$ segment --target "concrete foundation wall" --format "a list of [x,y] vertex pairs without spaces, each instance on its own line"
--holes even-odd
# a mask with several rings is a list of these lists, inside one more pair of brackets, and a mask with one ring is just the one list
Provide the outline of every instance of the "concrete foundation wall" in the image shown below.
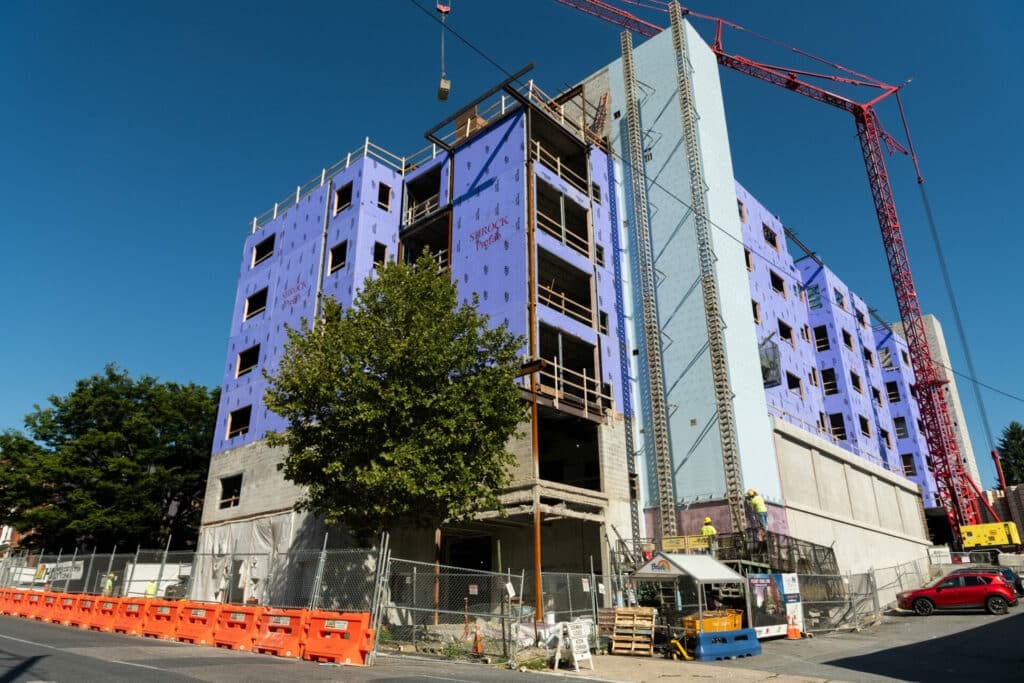
[[783,489],[789,533],[794,537],[834,548],[841,572],[858,572],[920,559],[930,545],[917,487],[911,482],[880,467],[867,462],[822,439],[798,429],[781,420],[775,420],[775,443]]

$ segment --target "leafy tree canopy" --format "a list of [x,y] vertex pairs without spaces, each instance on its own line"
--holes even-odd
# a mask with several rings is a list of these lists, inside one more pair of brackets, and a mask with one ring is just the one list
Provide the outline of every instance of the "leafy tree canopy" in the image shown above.
[[431,529],[448,520],[462,520],[483,509],[495,509],[499,504],[497,493],[509,483],[514,457],[503,448],[527,413],[515,383],[522,340],[510,334],[504,325],[493,328],[473,304],[459,304],[455,286],[426,254],[415,264],[387,264],[368,280],[348,311],[328,297],[324,303],[322,319],[313,328],[304,320],[300,330],[291,330],[276,376],[268,376],[267,406],[290,422],[286,431],[270,436],[270,442],[289,450],[280,467],[287,479],[307,488],[299,507],[322,515],[329,524],[342,524],[361,542],[398,523]]
[[1024,425],[1013,420],[1003,431],[998,446],[1001,461],[1001,465],[1007,485],[1024,483]]
[[135,380],[112,364],[101,373],[79,381],[67,396],[50,396],[50,408],[36,407],[24,420],[31,439],[13,430],[0,435],[0,462],[4,476],[0,489],[0,510],[6,511],[6,522],[29,536],[23,541],[26,545],[51,549],[133,547],[161,547],[170,536],[174,548],[191,546],[197,535],[218,403],[219,391],[192,384],[162,383],[147,375]]

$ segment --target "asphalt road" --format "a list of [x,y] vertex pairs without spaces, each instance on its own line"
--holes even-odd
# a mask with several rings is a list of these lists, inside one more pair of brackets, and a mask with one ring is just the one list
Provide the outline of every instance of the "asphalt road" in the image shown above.
[[1017,606],[1006,615],[994,616],[978,612],[951,612],[919,617],[906,613],[886,616],[879,626],[854,633],[840,633],[796,641],[776,640],[764,642],[762,656],[715,663],[721,667],[754,669],[780,674],[798,675],[838,681],[872,682],[895,681],[994,683],[1024,681],[1024,607]]

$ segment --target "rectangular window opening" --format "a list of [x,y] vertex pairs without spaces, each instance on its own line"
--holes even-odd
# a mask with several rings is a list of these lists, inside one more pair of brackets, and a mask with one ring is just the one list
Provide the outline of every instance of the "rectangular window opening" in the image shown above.
[[871,394],[874,401],[880,408],[884,405],[880,391],[876,387],[871,387]]
[[353,193],[353,185],[351,181],[335,191],[334,200],[334,215],[351,206]]
[[904,475],[908,477],[916,476],[917,472],[916,466],[914,462],[913,454],[909,453],[903,453],[901,457]]
[[852,388],[859,393],[863,393],[862,390],[861,378],[858,374],[851,371],[850,374],[850,379]]
[[378,188],[378,194],[377,207],[385,211],[389,211],[390,209],[391,197],[392,191],[390,186],[383,183],[379,183]]
[[745,262],[747,270],[752,272],[754,269],[754,267],[752,259],[752,255],[750,251],[744,248],[744,254]]
[[603,246],[599,245],[595,245],[595,261],[598,266],[602,267],[605,265],[604,250]]
[[795,341],[792,327],[783,321],[781,320],[777,320],[779,337],[793,346],[795,345]]
[[885,444],[886,448],[892,448],[892,444],[891,437],[890,433],[886,430],[880,428],[880,435],[882,440]]
[[838,394],[839,392],[836,375],[834,368],[826,368],[821,371],[822,384],[825,395],[831,395]]
[[766,224],[762,225],[764,241],[777,251],[779,250],[779,245],[778,236],[775,231]]
[[219,504],[219,509],[224,509],[238,506],[240,502],[240,498],[242,481],[242,474],[220,478],[221,494]]
[[893,369],[894,367],[891,349],[883,347],[883,348],[878,349],[879,359],[880,364],[883,369]]
[[249,431],[252,411],[252,405],[237,409],[229,414],[227,436],[228,439],[245,434]]
[[895,432],[897,439],[905,439],[909,437],[909,433],[906,418],[902,416],[896,416],[893,420]]
[[811,384],[816,387],[819,386],[819,378],[817,369],[812,367],[809,375]]
[[909,366],[910,364],[910,360],[908,355],[906,351],[905,350],[901,350],[901,357],[905,366]]
[[802,399],[803,397],[803,393],[802,380],[797,376],[788,372],[786,373],[787,385],[787,389]]
[[272,234],[258,243],[253,247],[252,260],[252,266],[254,267],[260,263],[270,258],[274,252],[275,240],[276,235]]
[[847,436],[844,419],[842,413],[834,413],[828,415],[830,430],[834,438],[838,440],[846,440]]
[[824,325],[816,326],[813,330],[815,341],[817,351],[826,351],[830,349],[830,345],[827,327]]
[[858,415],[859,428],[861,434],[867,437],[871,437],[871,428],[869,420],[863,415]]
[[875,364],[874,359],[874,355],[871,351],[864,347],[863,352],[863,356],[864,360],[868,365],[870,367],[874,367]]
[[886,390],[888,399],[890,403],[897,403],[901,401],[901,396],[898,383],[895,381],[886,382]]
[[752,308],[755,324],[761,324],[760,308],[760,304],[755,300],[751,300]]
[[373,259],[374,266],[379,266],[385,264],[387,253],[387,248],[385,244],[378,242],[376,242],[374,246]]
[[591,187],[591,195],[592,199],[595,204],[601,204],[601,187],[597,184],[592,182]]
[[345,266],[347,261],[347,239],[330,248],[329,255],[328,273],[333,273]]
[[242,351],[237,355],[236,370],[236,378],[240,377],[251,372],[259,365],[260,344],[257,344]]
[[784,281],[782,277],[774,271],[770,271],[770,280],[771,288],[776,292],[781,294],[785,299],[787,296]]
[[264,288],[247,297],[246,301],[243,320],[247,320],[265,311],[266,310],[268,295],[268,288]]
[[599,311],[599,332],[607,335],[609,331],[608,324],[608,314],[603,311]]
[[845,295],[837,289],[834,292],[834,299],[837,306],[841,309],[845,310]]
[[842,332],[842,337],[844,345],[849,349],[853,351],[853,339],[851,333],[844,329]]

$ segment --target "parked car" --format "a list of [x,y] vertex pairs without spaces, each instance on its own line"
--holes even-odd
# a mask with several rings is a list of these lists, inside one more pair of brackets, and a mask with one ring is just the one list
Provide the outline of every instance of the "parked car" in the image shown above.
[[931,614],[937,609],[954,609],[983,608],[991,614],[1005,614],[1010,606],[1015,606],[1018,601],[1015,591],[1000,574],[958,570],[954,573],[941,577],[924,588],[898,593],[897,598],[899,607],[903,609],[911,609],[919,615],[926,616]]
[[980,572],[981,573],[998,573],[1014,588],[1017,596],[1024,596],[1024,581],[1020,575],[1015,572],[1012,568],[992,565],[974,565],[955,570],[950,574],[959,574]]

